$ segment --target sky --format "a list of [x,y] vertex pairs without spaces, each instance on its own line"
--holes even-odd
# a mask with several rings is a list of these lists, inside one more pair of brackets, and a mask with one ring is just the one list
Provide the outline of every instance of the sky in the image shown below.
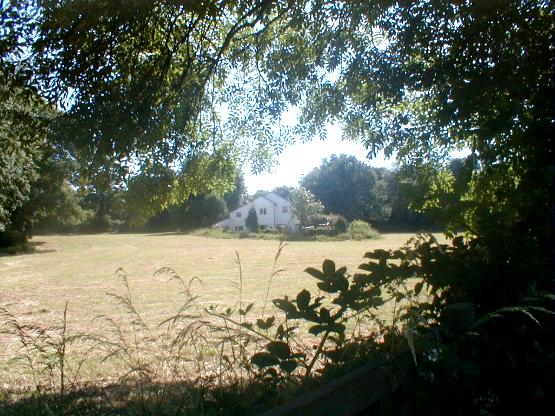
[[301,178],[314,168],[320,166],[322,159],[328,158],[333,154],[343,154],[352,155],[371,166],[392,168],[394,164],[394,159],[387,160],[381,155],[372,160],[366,159],[367,151],[362,144],[351,141],[341,141],[341,129],[337,126],[329,126],[328,131],[328,136],[326,140],[313,139],[312,141],[288,146],[276,159],[276,165],[271,172],[254,175],[250,172],[247,165],[243,170],[248,194],[253,194],[258,190],[265,190],[270,191],[276,187],[284,185],[293,187],[297,187]]

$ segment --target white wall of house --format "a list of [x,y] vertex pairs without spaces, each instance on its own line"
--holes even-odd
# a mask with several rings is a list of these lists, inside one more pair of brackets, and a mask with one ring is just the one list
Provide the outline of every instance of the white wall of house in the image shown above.
[[285,228],[294,233],[297,229],[297,221],[291,212],[290,202],[273,193],[269,193],[255,199],[249,203],[229,213],[230,217],[215,224],[213,226],[227,228],[237,231],[246,230],[245,221],[251,208],[256,210],[259,225],[261,229],[268,229],[275,230]]

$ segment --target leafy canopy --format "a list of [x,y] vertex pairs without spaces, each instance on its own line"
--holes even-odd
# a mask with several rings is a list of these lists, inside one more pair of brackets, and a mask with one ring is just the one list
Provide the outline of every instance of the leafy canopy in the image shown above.
[[324,211],[324,206],[310,191],[303,187],[299,187],[290,193],[290,200],[292,213],[297,219],[302,227],[309,225],[310,219],[313,216],[320,214]]
[[302,185],[313,193],[317,199],[323,203],[327,212],[331,212],[343,215],[349,220],[362,219],[376,221],[384,221],[388,216],[388,201],[386,177],[388,173],[385,169],[378,169],[370,167],[352,156],[342,154],[338,156],[333,155],[328,159],[322,160],[322,164],[308,173],[301,181]]

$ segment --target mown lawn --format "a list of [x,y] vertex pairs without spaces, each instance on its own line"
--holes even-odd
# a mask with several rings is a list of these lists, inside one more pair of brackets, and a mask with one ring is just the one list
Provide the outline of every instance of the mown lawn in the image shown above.
[[[383,234],[381,239],[362,241],[325,242],[288,242],[273,265],[280,242],[260,240],[221,240],[178,234],[102,234],[66,236],[36,236],[31,240],[36,249],[35,253],[0,257],[0,307],[5,308],[23,323],[32,323],[46,326],[60,323],[66,302],[68,303],[67,320],[69,333],[94,332],[98,322],[92,320],[101,314],[116,317],[124,313],[106,293],[123,293],[122,278],[115,272],[121,268],[127,275],[134,303],[148,324],[159,323],[177,310],[183,299],[180,286],[174,281],[170,281],[168,273],[155,273],[163,267],[170,267],[186,281],[198,277],[192,284],[192,290],[201,306],[218,305],[234,307],[240,299],[238,255],[242,272],[242,298],[244,303],[254,302],[253,315],[260,314],[272,271],[281,270],[272,280],[268,300],[285,295],[293,296],[304,287],[317,293],[316,282],[302,271],[308,266],[319,267],[325,258],[333,259],[339,267],[345,265],[351,273],[355,271],[365,252],[378,248],[394,249],[403,245],[412,234]],[[17,349],[16,338],[0,334],[0,374],[10,372],[10,364],[6,361]],[[12,374],[9,381],[16,382],[17,378]]]

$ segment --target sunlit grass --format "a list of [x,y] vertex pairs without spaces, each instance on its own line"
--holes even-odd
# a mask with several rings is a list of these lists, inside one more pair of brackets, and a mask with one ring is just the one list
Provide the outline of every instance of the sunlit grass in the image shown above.
[[[129,325],[123,310],[107,293],[123,293],[122,281],[116,270],[123,269],[129,283],[131,295],[135,306],[152,332],[152,349],[161,348],[154,343],[161,342],[159,323],[176,312],[183,302],[182,288],[171,279],[172,273],[156,273],[160,268],[169,267],[186,282],[196,277],[191,283],[191,293],[198,297],[196,303],[199,309],[214,305],[224,308],[236,308],[240,300],[244,304],[255,303],[250,316],[260,317],[263,309],[270,277],[276,270],[268,292],[268,300],[286,295],[293,296],[303,288],[318,293],[314,280],[302,271],[309,266],[319,267],[326,258],[334,259],[338,266],[345,265],[352,274],[361,262],[364,252],[378,248],[398,248],[410,238],[410,234],[386,234],[379,240],[332,242],[292,242],[287,244],[274,265],[279,242],[259,240],[225,240],[175,234],[105,234],[72,236],[40,236],[33,239],[37,245],[35,253],[0,257],[0,305],[18,318],[20,322],[46,327],[60,324],[67,301],[67,329],[70,334],[84,333],[103,336],[107,326],[94,317],[105,316],[120,322],[122,326]],[[15,336],[0,335],[0,378],[7,384],[13,386],[33,385],[33,381],[28,374],[8,359],[16,355],[18,345]],[[79,371],[84,378],[109,379],[116,376],[120,370],[117,363],[99,363],[99,351],[89,351],[90,358]],[[208,348],[203,352],[207,358],[217,356],[217,350]],[[240,290],[237,256],[240,260],[242,271],[242,284]],[[269,303],[265,310],[267,315],[276,312]]]

